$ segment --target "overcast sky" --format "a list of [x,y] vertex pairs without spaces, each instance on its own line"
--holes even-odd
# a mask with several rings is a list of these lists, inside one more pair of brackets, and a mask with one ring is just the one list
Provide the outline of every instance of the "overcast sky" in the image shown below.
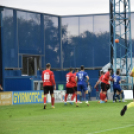
[[[0,5],[11,7],[24,9],[29,10],[46,13],[60,15],[72,15],[85,14],[108,13],[109,11],[109,0],[0,0]],[[131,11],[134,11],[134,0],[131,0]]]

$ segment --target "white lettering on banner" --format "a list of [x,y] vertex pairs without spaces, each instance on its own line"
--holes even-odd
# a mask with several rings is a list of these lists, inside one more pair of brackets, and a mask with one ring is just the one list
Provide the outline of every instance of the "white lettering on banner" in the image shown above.
[[[65,91],[66,90],[58,91],[60,90],[55,90],[54,92],[55,102],[63,102],[64,101]],[[48,93],[47,97],[47,101],[50,102],[51,102],[51,97]],[[73,95],[68,95],[67,101],[71,102],[69,101],[71,101],[71,96]],[[75,101],[75,100],[74,99],[74,101]]]
[[54,92],[55,100],[55,102],[62,102],[63,100],[63,92],[61,91],[57,92]]
[[10,101],[3,101],[2,104],[6,104],[10,103]]
[[3,99],[7,99],[11,98],[11,94],[5,95],[7,94],[1,94],[1,101]]
[[12,105],[12,92],[4,92],[0,93],[0,106],[3,105]]

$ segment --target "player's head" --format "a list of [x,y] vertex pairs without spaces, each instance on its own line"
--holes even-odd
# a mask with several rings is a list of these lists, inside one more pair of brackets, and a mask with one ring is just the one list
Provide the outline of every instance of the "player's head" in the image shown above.
[[81,68],[79,69],[84,70],[84,65],[81,65]]
[[49,63],[46,64],[46,69],[50,69],[51,68],[51,64]]
[[105,74],[104,73],[101,69],[100,74],[101,75]]
[[120,72],[121,71],[119,67],[116,72],[119,71]]
[[116,70],[116,75],[120,75],[120,70]]
[[108,68],[108,70],[111,74],[113,70],[112,68]]
[[78,72],[79,71],[76,67],[75,70],[75,72]]
[[71,68],[68,70],[71,72],[74,70]]

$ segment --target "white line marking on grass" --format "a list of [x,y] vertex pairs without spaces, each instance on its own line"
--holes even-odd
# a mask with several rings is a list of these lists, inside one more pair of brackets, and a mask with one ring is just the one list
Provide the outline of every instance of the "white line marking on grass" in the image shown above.
[[114,128],[108,129],[103,130],[90,133],[87,134],[93,134],[105,132],[113,130],[125,128],[129,127],[134,126],[134,123],[133,125],[129,125],[127,126]]

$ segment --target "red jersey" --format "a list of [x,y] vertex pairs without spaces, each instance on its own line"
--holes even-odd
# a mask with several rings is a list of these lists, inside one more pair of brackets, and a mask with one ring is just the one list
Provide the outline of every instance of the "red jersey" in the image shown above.
[[103,75],[101,83],[102,82],[108,84],[109,84],[110,72],[108,71]]
[[103,75],[101,75],[99,79],[101,81],[102,81]]
[[[77,82],[75,80],[74,87],[77,87]],[[76,74],[77,74],[75,71],[74,76],[74,80],[76,78]]]
[[55,81],[54,74],[52,71],[48,70],[44,70],[42,73],[43,86],[51,86],[55,85]]
[[73,73],[71,72],[70,72],[66,74],[66,87],[69,88],[73,88],[75,85],[75,78]]

